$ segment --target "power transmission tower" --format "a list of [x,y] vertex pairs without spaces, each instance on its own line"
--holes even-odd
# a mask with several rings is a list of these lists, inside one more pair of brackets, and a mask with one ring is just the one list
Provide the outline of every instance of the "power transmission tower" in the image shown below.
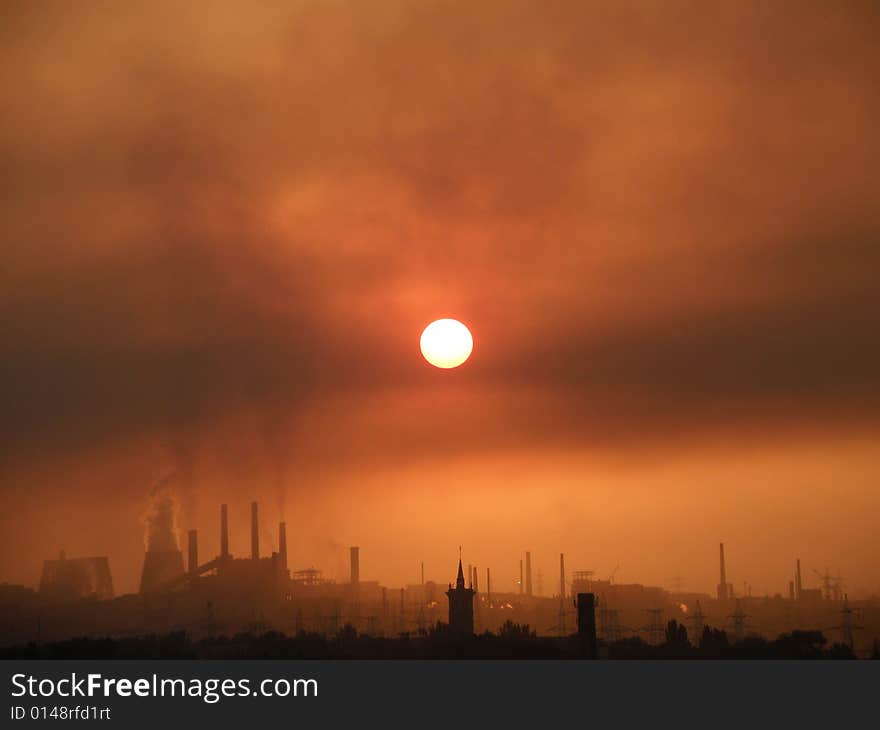
[[642,628],[648,633],[649,639],[649,643],[656,645],[662,643],[664,636],[664,629],[662,621],[663,617],[663,608],[650,608],[643,611],[650,615],[651,619],[649,626]]
[[837,630],[841,631],[843,641],[850,649],[854,649],[854,631],[863,629],[864,627],[853,623],[857,612],[848,605],[848,596],[844,593],[843,600],[843,605],[840,612],[841,616],[841,622],[839,626],[832,627],[828,630]]
[[728,616],[728,618],[733,620],[733,625],[735,640],[736,642],[740,642],[744,640],[747,626],[746,620],[748,616],[742,609],[740,599],[736,599],[735,608],[734,613]]
[[823,598],[826,600],[839,602],[842,598],[843,594],[842,590],[843,582],[838,570],[838,576],[832,576],[826,567],[824,574],[814,569],[812,569],[821,582]]
[[695,646],[699,645],[704,630],[706,617],[702,610],[701,605],[699,600],[697,600],[694,612],[688,619],[692,625],[692,642]]
[[603,639],[609,642],[618,641],[621,637],[621,630],[619,622],[619,610],[615,609],[609,608],[605,600],[601,600],[599,610],[599,632]]

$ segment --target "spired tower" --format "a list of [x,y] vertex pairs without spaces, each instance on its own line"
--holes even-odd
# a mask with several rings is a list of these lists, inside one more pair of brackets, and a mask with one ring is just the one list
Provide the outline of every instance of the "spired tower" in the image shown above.
[[449,623],[452,634],[464,638],[471,638],[474,634],[474,620],[473,599],[475,591],[471,588],[465,587],[465,583],[462,563],[460,558],[455,589],[451,585],[446,593],[449,603]]

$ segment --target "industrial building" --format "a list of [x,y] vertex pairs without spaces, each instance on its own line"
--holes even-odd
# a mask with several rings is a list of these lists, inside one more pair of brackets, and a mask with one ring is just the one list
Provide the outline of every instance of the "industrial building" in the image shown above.
[[328,579],[318,566],[290,568],[286,523],[277,524],[277,550],[261,551],[260,506],[254,501],[249,512],[249,555],[235,556],[230,551],[228,506],[220,505],[215,555],[206,549],[197,530],[184,532],[185,548],[178,544],[177,530],[162,531],[154,525],[144,553],[139,593],[115,598],[108,557],[68,558],[64,555],[44,562],[38,592],[19,586],[0,586],[0,645],[29,640],[55,640],[75,636],[127,636],[182,631],[197,637],[274,630],[290,635],[303,631],[334,635],[350,625],[359,632],[379,636],[418,635],[447,620],[452,634],[463,636],[499,631],[508,622],[527,626],[541,635],[569,636],[583,618],[578,609],[581,594],[592,596],[594,631],[600,641],[610,642],[637,635],[649,643],[661,643],[666,622],[673,618],[687,627],[692,641],[698,640],[704,626],[723,628],[740,638],[754,632],[770,637],[799,628],[820,628],[830,632],[830,639],[867,646],[880,623],[880,607],[870,601],[850,602],[842,591],[840,578],[816,571],[821,588],[804,587],[799,559],[785,595],[753,597],[745,586],[738,594],[729,578],[724,543],[719,544],[719,579],[715,595],[614,581],[616,570],[605,579],[597,579],[592,570],[577,570],[567,579],[563,554],[559,556],[559,586],[552,596],[536,595],[532,584],[533,555],[530,550],[510,562],[520,573],[512,592],[493,589],[494,570],[484,568],[482,591],[478,566],[459,564],[454,585],[427,580],[421,564],[421,582],[394,589],[363,578],[360,547],[348,548],[348,580]]
[[39,587],[40,594],[48,599],[66,601],[88,598],[99,600],[107,600],[113,598],[113,586],[108,557],[85,557],[68,559],[62,550],[57,560],[48,560],[44,561]]

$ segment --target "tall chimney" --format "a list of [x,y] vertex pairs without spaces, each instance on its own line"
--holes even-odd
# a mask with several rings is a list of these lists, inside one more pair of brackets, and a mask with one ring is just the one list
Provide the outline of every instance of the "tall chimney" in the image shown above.
[[279,551],[282,571],[287,571],[288,564],[286,530],[286,523],[282,521],[279,524]]
[[530,552],[527,551],[525,555],[526,584],[526,595],[531,597],[533,595],[532,590],[532,582],[531,561],[531,557]]
[[424,563],[425,562],[421,562],[421,585],[425,585]]
[[560,598],[563,599],[565,598],[565,581],[564,558],[564,554],[560,552]]
[[520,559],[519,564],[519,594],[522,595],[524,591],[523,563],[522,559]]
[[251,558],[255,560],[259,559],[259,531],[258,508],[258,503],[255,501],[251,503]]
[[597,658],[596,635],[595,608],[595,595],[592,593],[577,593],[577,600],[578,626],[578,636],[581,643],[582,651],[585,658],[590,659]]
[[228,511],[227,504],[221,504],[220,537],[220,554],[222,558],[229,558],[228,529]]
[[720,543],[720,582],[717,591],[718,600],[723,601],[728,600],[728,585],[726,577],[726,572],[724,551],[724,547],[723,543]]
[[188,571],[194,574],[198,567],[198,557],[197,534],[197,530],[191,528],[188,532]]
[[491,581],[490,570],[487,566],[486,572],[487,570],[487,602],[491,603]]
[[476,566],[473,567],[472,583],[473,589],[475,593],[478,592],[478,570]]
[[796,592],[796,599],[800,601],[802,588],[801,569],[800,560],[798,557],[796,564],[796,582],[795,586]]
[[359,582],[359,547],[353,547],[350,548],[350,581],[353,585],[357,585]]

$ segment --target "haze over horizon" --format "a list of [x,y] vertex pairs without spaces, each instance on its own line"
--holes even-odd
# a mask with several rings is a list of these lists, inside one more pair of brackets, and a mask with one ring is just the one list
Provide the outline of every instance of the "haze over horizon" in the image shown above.
[[[415,582],[423,559],[429,579],[452,580],[459,551],[511,590],[522,551],[532,550],[547,593],[557,590],[559,551],[569,568],[626,581],[715,592],[718,541],[728,546],[728,574],[737,591],[785,592],[799,556],[808,585],[818,584],[810,569],[841,571],[849,593],[880,593],[877,545],[880,385],[878,167],[880,160],[880,11],[874,3],[737,3],[721,9],[690,3],[456,2],[213,3],[209,5],[8,3],[1,9],[7,106],[0,120],[4,253],[0,276],[2,443],[0,447],[0,580],[35,585],[42,561],[57,555],[109,555],[117,593],[137,590],[150,486],[173,471],[182,528],[198,527],[202,554],[216,553],[218,504],[229,502],[233,553],[246,553],[247,503],[260,500],[268,550],[279,518],[287,519],[291,563],[345,578],[349,544],[362,548],[362,577],[396,585]],[[418,337],[427,322],[457,317],[474,333],[474,353],[461,368],[442,373],[423,362]]]

